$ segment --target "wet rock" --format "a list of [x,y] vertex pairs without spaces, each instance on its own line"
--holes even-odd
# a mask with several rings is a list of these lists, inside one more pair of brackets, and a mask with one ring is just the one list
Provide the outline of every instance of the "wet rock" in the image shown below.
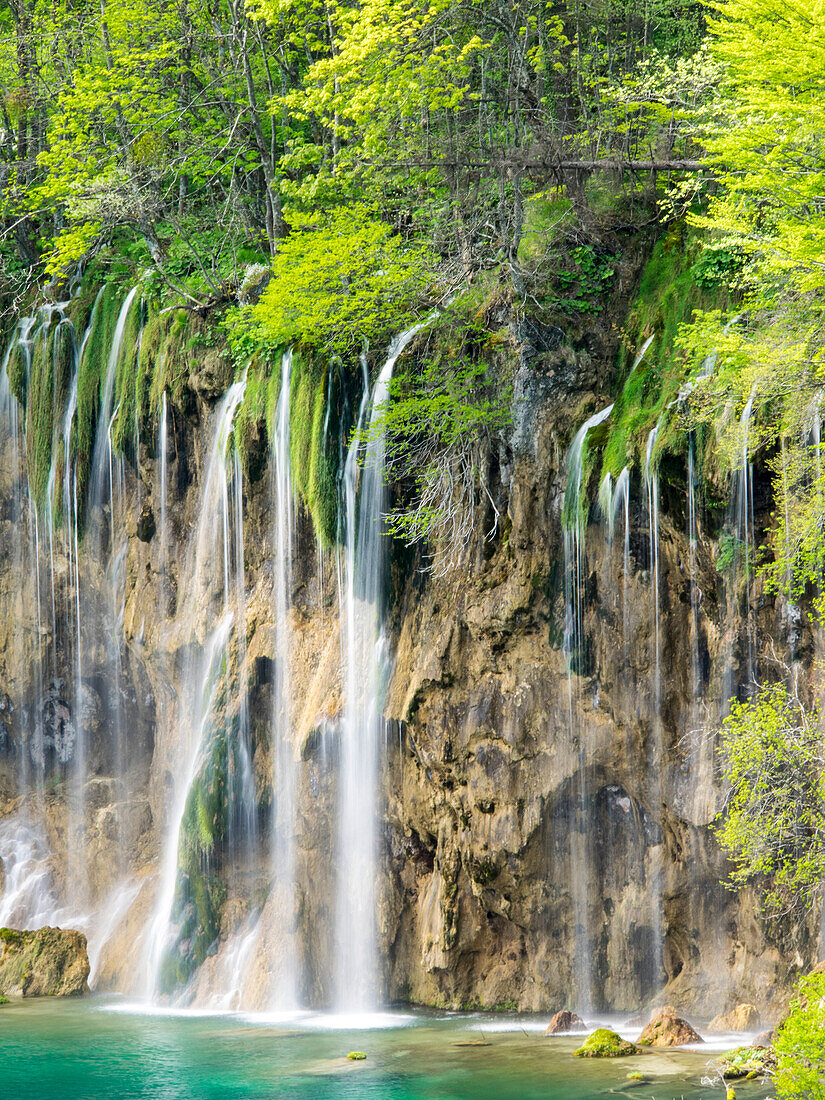
[[565,1010],[556,1013],[552,1018],[545,1032],[545,1035],[554,1035],[573,1032],[583,1032],[587,1030],[585,1022],[575,1013]]
[[46,927],[31,931],[21,931],[5,928],[0,929],[0,993],[26,996],[74,996],[88,993],[89,962],[85,935],[77,931]]
[[136,533],[139,540],[145,543],[150,542],[156,531],[156,524],[154,514],[150,505],[147,500],[143,505],[136,526]]
[[660,1011],[654,1015],[650,1022],[643,1030],[638,1043],[643,1046],[671,1047],[703,1042],[702,1038],[690,1024],[684,1019],[667,1011]]
[[707,1029],[710,1033],[741,1032],[755,1031],[761,1024],[761,1019],[756,1007],[750,1004],[742,1003],[733,1008],[730,1012],[718,1015],[712,1019]]
[[634,1044],[621,1038],[616,1032],[605,1028],[600,1028],[595,1031],[587,1038],[582,1046],[573,1052],[573,1056],[587,1058],[608,1058],[629,1056],[641,1053]]
[[764,1047],[772,1047],[775,1037],[775,1030],[769,1029],[759,1033],[754,1040],[752,1044],[753,1048]]

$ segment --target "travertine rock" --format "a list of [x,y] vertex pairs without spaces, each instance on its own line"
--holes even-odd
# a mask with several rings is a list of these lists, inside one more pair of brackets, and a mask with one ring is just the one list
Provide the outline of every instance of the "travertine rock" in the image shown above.
[[660,1011],[654,1015],[650,1022],[643,1030],[638,1040],[639,1044],[643,1046],[672,1047],[703,1042],[702,1038],[690,1024],[684,1019],[665,1011]]
[[579,1032],[583,1032],[587,1030],[587,1026],[580,1016],[575,1013],[565,1010],[556,1013],[552,1018],[545,1032],[548,1036],[566,1033]]
[[745,1032],[756,1031],[761,1025],[761,1018],[759,1013],[753,1005],[744,1003],[736,1006],[729,1012],[718,1015],[712,1019],[707,1028],[708,1032],[717,1034],[729,1032]]
[[89,961],[86,948],[86,936],[77,931],[54,928],[43,928],[31,931],[19,931],[2,927],[0,931],[0,992],[9,995],[34,996],[74,996],[88,993]]

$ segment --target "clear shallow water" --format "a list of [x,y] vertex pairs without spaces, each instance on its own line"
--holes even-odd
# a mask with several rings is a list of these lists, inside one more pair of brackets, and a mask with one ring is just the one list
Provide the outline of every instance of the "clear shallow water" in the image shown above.
[[[301,1017],[288,1022],[271,1017],[139,1012],[122,1003],[92,999],[82,1002],[17,1002],[0,1008],[0,1096],[16,1100],[251,1100],[590,1100],[615,1095],[648,1100],[713,1100],[721,1090],[700,1085],[710,1052],[646,1054],[638,1058],[596,1062],[573,1059],[570,1052],[579,1044],[574,1038],[545,1039],[536,1020],[525,1019],[523,1031],[518,1020],[472,1016],[451,1016],[406,1012],[370,1020],[366,1029],[341,1018]],[[769,1090],[759,1084],[736,1085],[739,1100],[763,1100]],[[364,1050],[369,1056],[365,1062],[348,1062],[344,1056],[351,1050]],[[645,1084],[627,1082],[626,1073],[638,1069],[646,1074]]]

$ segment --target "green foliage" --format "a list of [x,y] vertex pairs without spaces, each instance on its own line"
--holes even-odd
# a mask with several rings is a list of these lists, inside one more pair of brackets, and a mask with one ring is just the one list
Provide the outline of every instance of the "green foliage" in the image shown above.
[[390,400],[374,414],[370,428],[362,430],[362,441],[386,434],[386,468],[397,480],[413,482],[412,499],[389,515],[389,530],[411,542],[423,539],[435,555],[433,566],[438,570],[454,565],[472,530],[479,493],[486,501],[486,444],[511,421],[512,380],[493,365],[496,336],[488,331],[481,314],[468,311],[468,302],[458,299],[432,327],[432,334],[420,337],[427,345],[400,362],[391,383]]
[[414,316],[413,308],[427,286],[433,260],[425,248],[406,243],[362,205],[338,209],[326,215],[300,216],[296,211],[292,216],[292,233],[281,243],[273,263],[273,277],[259,303],[250,312],[262,340],[271,347],[303,344],[328,352],[379,339],[406,326]]
[[566,296],[557,300],[556,306],[564,312],[573,313],[600,313],[604,307],[602,299],[614,276],[615,267],[613,258],[598,251],[591,245],[581,245],[573,248],[570,252],[572,266],[570,270],[560,272],[557,276],[557,281],[561,289],[568,292]]
[[710,6],[716,15],[711,22],[714,55],[725,65],[725,107],[705,139],[712,163],[718,166],[722,188],[705,215],[694,217],[694,222],[716,235],[722,248],[733,249],[747,257],[763,277],[786,276],[803,292],[825,288],[825,265],[821,262],[825,237],[825,216],[820,199],[825,190],[825,167],[821,139],[825,118],[822,83],[825,72],[825,17],[818,0],[797,0],[788,6],[772,0],[719,0]]
[[778,1100],[825,1100],[825,973],[818,972],[803,978],[799,983],[796,996],[785,1019],[778,1030],[774,1043],[774,1051],[777,1059],[776,1092]]
[[781,684],[761,688],[754,698],[743,703],[735,702],[722,727],[720,753],[725,784],[728,788],[727,804],[715,827],[717,838],[733,864],[729,884],[733,889],[755,883],[769,913],[807,912],[819,896],[825,869],[825,769],[819,708],[808,710]]

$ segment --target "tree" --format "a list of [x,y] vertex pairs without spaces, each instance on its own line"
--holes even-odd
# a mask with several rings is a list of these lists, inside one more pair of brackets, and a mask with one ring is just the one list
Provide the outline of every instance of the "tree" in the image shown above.
[[728,789],[724,811],[716,827],[717,839],[734,864],[729,883],[736,888],[755,882],[770,913],[805,916],[819,899],[825,872],[825,761],[820,709],[807,709],[782,684],[764,687],[746,703],[735,703],[721,730],[722,777]]

